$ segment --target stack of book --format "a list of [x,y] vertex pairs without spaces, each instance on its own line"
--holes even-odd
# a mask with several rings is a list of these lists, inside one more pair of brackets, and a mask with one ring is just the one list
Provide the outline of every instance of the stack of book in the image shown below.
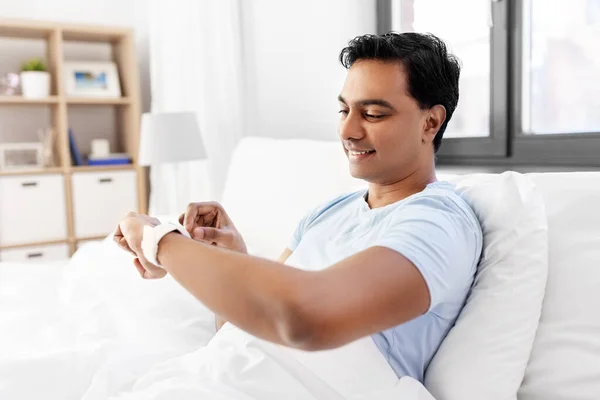
[[[103,166],[116,165],[131,164],[131,157],[126,153],[109,153],[109,154],[98,156],[90,154],[87,161],[87,165],[92,166]],[[69,128],[69,141],[72,160],[72,164],[77,166],[80,165],[84,165],[83,158],[76,143],[72,130]]]

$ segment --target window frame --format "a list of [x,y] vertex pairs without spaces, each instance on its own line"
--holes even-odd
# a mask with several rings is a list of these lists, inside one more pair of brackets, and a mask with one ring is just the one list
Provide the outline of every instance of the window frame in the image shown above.
[[[600,166],[600,132],[560,134],[525,134],[523,127],[523,78],[525,30],[524,14],[527,0],[488,0],[491,4],[492,22],[491,32],[490,111],[490,135],[486,137],[460,138],[444,138],[440,149],[437,154],[438,164],[445,165],[505,165],[574,166],[586,166],[596,167]],[[377,33],[381,34],[390,31],[392,26],[392,0],[377,0]]]

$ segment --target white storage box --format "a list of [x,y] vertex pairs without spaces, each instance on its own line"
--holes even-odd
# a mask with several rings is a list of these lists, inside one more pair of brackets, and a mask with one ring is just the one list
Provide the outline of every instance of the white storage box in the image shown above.
[[0,251],[0,261],[7,262],[44,262],[53,261],[68,260],[69,256],[69,246],[66,244],[56,244],[52,245],[47,245],[8,249]]
[[75,237],[80,238],[94,237],[111,233],[119,222],[128,211],[138,211],[136,171],[112,171],[110,172],[79,172],[72,175],[73,204],[75,227]]
[[29,176],[8,176],[0,178],[0,245],[11,245],[24,243],[63,240],[67,238],[65,193],[64,188],[64,179],[62,175],[33,175]]

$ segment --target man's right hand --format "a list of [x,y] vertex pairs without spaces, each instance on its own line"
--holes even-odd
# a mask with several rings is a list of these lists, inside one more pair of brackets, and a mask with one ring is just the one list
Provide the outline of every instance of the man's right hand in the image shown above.
[[[179,221],[190,234],[193,239],[209,244],[235,251],[243,253],[247,253],[247,248],[241,235],[220,203],[214,202],[200,202],[198,203],[190,203],[187,208],[186,212],[179,217]],[[215,316],[215,325],[217,332],[227,321],[219,316]]]
[[235,251],[247,253],[247,249],[242,237],[223,208],[222,205],[216,202],[201,202],[197,203],[190,203],[187,208],[186,212],[179,217],[179,221],[191,235],[193,239],[209,244]]

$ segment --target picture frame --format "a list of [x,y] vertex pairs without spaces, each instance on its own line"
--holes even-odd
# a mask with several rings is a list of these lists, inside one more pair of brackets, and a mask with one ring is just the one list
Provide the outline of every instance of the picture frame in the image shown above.
[[116,98],[121,97],[121,90],[118,70],[115,62],[65,62],[64,67],[64,75],[66,92],[67,96],[97,97],[108,98]]
[[36,142],[28,142],[26,143],[4,143],[0,144],[0,170],[12,170],[38,168],[44,168],[43,151],[43,144]]

